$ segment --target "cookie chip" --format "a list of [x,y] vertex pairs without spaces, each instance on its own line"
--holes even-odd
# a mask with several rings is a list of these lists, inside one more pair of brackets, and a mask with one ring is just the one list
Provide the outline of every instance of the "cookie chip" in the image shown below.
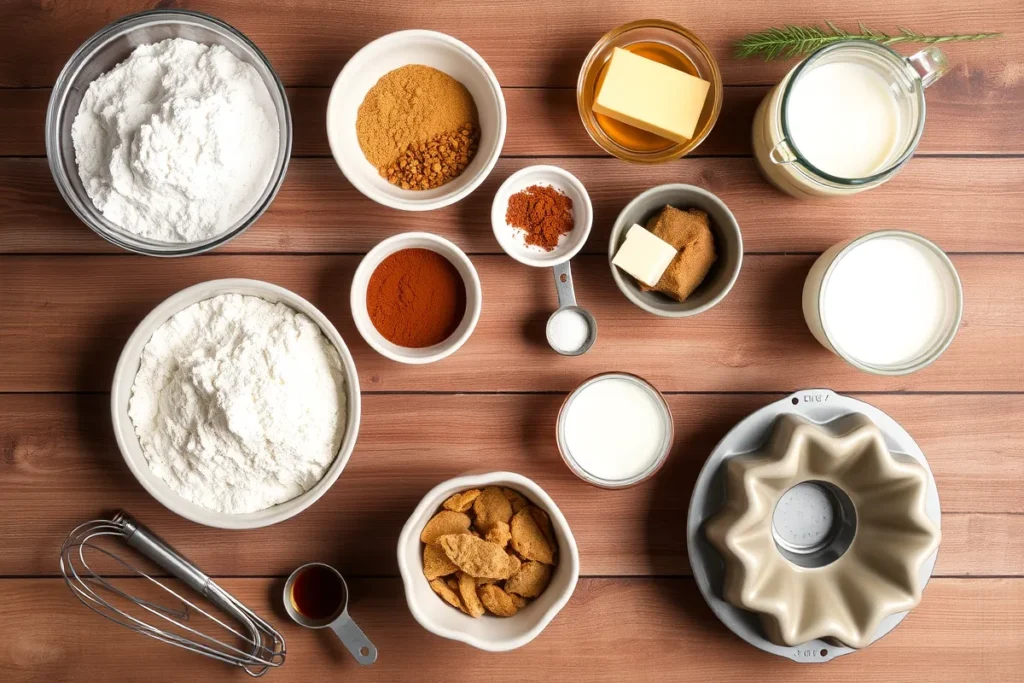
[[505,583],[505,591],[516,594],[526,598],[536,597],[544,591],[551,579],[552,571],[551,566],[535,561],[530,561],[523,564],[518,572],[512,575]]
[[554,560],[554,553],[552,545],[547,539],[531,513],[530,509],[525,509],[513,516],[511,524],[511,543],[514,550],[521,556],[529,560],[534,560],[548,564],[552,564]]
[[477,591],[477,579],[468,575],[463,572],[459,572],[457,576],[458,579],[459,591],[466,613],[475,618],[481,616],[485,613],[485,609],[478,596]]
[[467,512],[472,506],[474,501],[482,492],[478,489],[472,489],[470,490],[454,494],[444,501],[442,507],[448,510],[463,513]]
[[438,542],[450,560],[464,572],[474,577],[505,579],[511,575],[514,569],[513,563],[503,548],[495,543],[486,541],[467,534],[452,534],[439,537]]
[[553,528],[548,514],[540,508],[535,506],[529,506],[529,510],[548,542],[554,547],[556,544],[555,542]]
[[503,617],[510,617],[514,615],[518,612],[519,608],[516,601],[507,593],[496,585],[484,585],[479,588],[478,594],[481,601],[485,608],[496,616]]
[[508,524],[513,514],[512,505],[500,488],[496,487],[486,487],[474,501],[473,508],[477,528],[486,533],[494,522],[500,521]]
[[495,521],[485,535],[485,539],[491,542],[496,543],[503,548],[506,547],[511,538],[510,528],[509,524],[499,521]]
[[506,488],[502,488],[502,491],[506,497],[511,502],[513,513],[518,512],[529,505],[529,501],[520,493],[512,489]]
[[446,602],[456,608],[462,610],[463,608],[459,595],[443,579],[435,579],[428,582],[433,591],[438,595]]
[[421,533],[420,541],[429,544],[436,543],[439,537],[452,534],[463,534],[468,533],[471,521],[467,514],[446,510],[442,510],[429,520]]
[[450,560],[440,546],[433,544],[429,544],[424,546],[423,556],[424,574],[429,581],[458,572],[458,567]]

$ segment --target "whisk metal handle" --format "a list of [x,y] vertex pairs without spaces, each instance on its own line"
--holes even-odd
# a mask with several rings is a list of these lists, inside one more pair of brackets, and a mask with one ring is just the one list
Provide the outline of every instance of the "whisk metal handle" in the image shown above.
[[126,513],[120,512],[114,523],[121,523],[126,542],[146,557],[202,595],[207,595],[207,590],[211,582],[210,577],[203,573],[190,561],[175,550],[152,531]]

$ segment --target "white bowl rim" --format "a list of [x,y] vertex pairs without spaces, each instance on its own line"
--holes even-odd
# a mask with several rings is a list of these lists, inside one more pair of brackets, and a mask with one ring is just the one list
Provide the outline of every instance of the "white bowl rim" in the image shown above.
[[496,134],[496,147],[492,155],[469,182],[459,190],[431,199],[402,199],[385,194],[363,181],[362,177],[353,171],[338,150],[340,146],[334,139],[329,119],[326,125],[328,141],[334,160],[349,183],[365,196],[382,205],[405,211],[427,211],[445,207],[463,199],[481,185],[490,174],[500,157],[507,131],[507,112],[502,89],[497,77],[484,59],[466,43],[445,33],[423,29],[406,29],[383,35],[366,44],[349,59],[339,73],[332,86],[325,113],[328,118],[336,105],[336,99],[340,94],[344,79],[354,73],[360,56],[369,50],[404,40],[425,39],[434,40],[455,47],[483,72],[491,87],[498,113],[498,130]]
[[[702,313],[716,306],[730,293],[740,274],[744,257],[742,231],[734,215],[722,199],[708,190],[694,185],[682,183],[666,183],[649,188],[638,195],[625,206],[616,217],[609,234],[609,249],[608,262],[617,288],[635,305],[647,312],[661,317],[672,318],[688,317]],[[627,286],[623,275],[612,262],[618,245],[618,236],[627,228],[624,224],[620,227],[623,216],[650,195],[665,190],[692,192],[703,196],[720,206],[732,219],[736,226],[736,233],[739,249],[739,255],[736,268],[720,293],[703,305],[692,309],[665,309],[652,306],[638,296]],[[679,302],[665,302],[669,305]]]
[[[491,226],[496,239],[506,254],[521,263],[535,267],[552,267],[568,261],[581,251],[591,233],[593,221],[593,208],[591,199],[587,190],[581,181],[573,174],[557,165],[539,164],[524,167],[510,175],[499,187],[492,202],[491,213]],[[541,174],[555,176],[570,186],[583,200],[584,205],[581,213],[577,213],[574,206],[574,231],[582,229],[579,235],[574,237],[577,241],[575,245],[568,249],[556,259],[533,258],[525,253],[511,251],[506,248],[498,233],[507,230],[504,219],[505,207],[500,205],[499,199],[507,188],[519,182],[522,177],[530,174]]]
[[[426,494],[409,517],[400,534],[397,547],[398,564],[410,613],[423,628],[439,636],[464,643],[485,651],[500,652],[512,650],[526,645],[539,635],[569,601],[576,588],[579,577],[579,550],[568,523],[561,511],[550,496],[534,481],[520,474],[507,471],[494,471],[483,473],[467,473],[439,483]],[[436,625],[414,600],[414,582],[425,578],[419,565],[410,568],[405,561],[403,549],[411,543],[419,546],[421,526],[417,521],[439,507],[452,491],[484,487],[498,482],[511,482],[510,486],[523,488],[543,507],[565,538],[567,547],[559,547],[562,563],[569,562],[570,579],[567,590],[559,596],[532,628],[499,644],[482,640],[473,634]]]
[[[201,282],[181,290],[167,298],[151,310],[138,324],[124,345],[113,375],[111,394],[111,415],[116,442],[123,458],[135,478],[152,497],[169,510],[190,521],[209,527],[235,530],[267,527],[294,517],[318,501],[334,484],[347,464],[355,447],[361,420],[361,392],[355,363],[343,339],[329,319],[309,301],[288,289],[260,280],[241,278],[226,278]],[[151,484],[147,477],[155,477],[144,458],[138,462],[129,454],[126,441],[126,428],[138,439],[130,417],[120,414],[118,408],[121,379],[137,358],[126,353],[140,338],[146,337],[141,349],[145,347],[157,327],[175,314],[193,303],[183,304],[198,292],[211,291],[202,301],[241,287],[254,288],[281,297],[281,302],[313,320],[340,354],[347,384],[347,423],[339,451],[322,478],[303,494],[262,511],[234,515],[205,509],[193,503],[197,513],[182,508],[181,502],[189,502],[172,490],[169,495]],[[298,308],[292,301],[309,308]],[[250,519],[250,515],[260,515],[259,519]]]
[[[483,294],[478,272],[469,257],[454,242],[434,234],[425,232],[407,232],[391,236],[381,241],[362,258],[354,274],[350,295],[350,305],[355,326],[363,339],[374,350],[388,359],[402,363],[416,365],[432,363],[447,358],[463,346],[475,330],[483,307]],[[422,240],[434,243],[451,251],[459,262],[465,266],[470,274],[470,282],[466,283],[467,312],[472,310],[470,324],[458,337],[450,337],[432,347],[439,350],[427,355],[415,356],[398,353],[380,344],[378,338],[382,336],[371,324],[367,325],[361,316],[355,314],[356,309],[366,309],[365,297],[356,297],[356,281],[371,268],[375,269],[385,257],[381,255],[393,248],[396,243],[413,241]]]

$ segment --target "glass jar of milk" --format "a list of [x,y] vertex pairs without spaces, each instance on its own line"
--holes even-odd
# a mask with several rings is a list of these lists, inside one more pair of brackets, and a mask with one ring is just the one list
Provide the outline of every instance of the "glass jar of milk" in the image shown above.
[[761,102],[753,123],[753,147],[758,165],[765,177],[780,190],[798,198],[844,196],[878,186],[893,177],[912,155],[922,135],[925,118],[924,89],[949,70],[945,54],[931,46],[906,59],[888,47],[861,40],[849,40],[822,47],[796,66]]

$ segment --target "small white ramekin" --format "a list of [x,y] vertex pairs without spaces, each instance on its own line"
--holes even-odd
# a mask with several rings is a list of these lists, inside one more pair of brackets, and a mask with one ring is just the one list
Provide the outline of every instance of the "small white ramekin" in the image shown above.
[[[523,264],[538,267],[553,267],[571,259],[582,249],[591,231],[593,219],[593,210],[590,197],[582,182],[572,174],[559,167],[548,165],[537,165],[526,167],[514,173],[505,180],[498,190],[492,203],[491,216],[492,229],[499,244],[508,255]],[[533,185],[551,186],[568,196],[572,201],[574,227],[551,252],[538,247],[527,245],[522,231],[511,226],[505,220],[510,197]]]
[[[509,472],[492,472],[481,474],[467,474],[441,483],[426,494],[408,520],[400,535],[397,548],[398,562],[408,605],[413,616],[427,630],[442,637],[466,643],[482,650],[495,652],[512,650],[526,645],[540,634],[570,599],[579,579],[579,551],[567,521],[555,503],[539,485],[524,476]],[[558,545],[559,562],[545,591],[514,616],[506,618],[486,616],[475,619],[451,607],[434,593],[423,573],[421,533],[425,525],[438,510],[445,499],[457,492],[491,485],[508,487],[517,490],[549,515]]]
[[[507,119],[502,90],[494,73],[478,53],[461,41],[442,33],[425,30],[403,30],[383,36],[367,44],[348,61],[334,83],[327,107],[327,134],[333,156],[348,181],[367,197],[385,206],[408,211],[426,211],[449,205],[462,199],[480,185],[491,171],[499,158],[506,133]],[[473,97],[478,111],[481,137],[476,155],[461,175],[440,187],[423,191],[405,190],[389,183],[365,157],[359,144],[356,129],[358,110],[368,92],[380,78],[391,71],[411,64],[420,64],[440,70],[463,84]]]
[[[466,342],[477,325],[482,309],[482,289],[478,273],[466,254],[458,246],[446,239],[426,232],[411,232],[395,235],[380,242],[363,259],[354,274],[350,297],[351,309],[356,328],[367,343],[380,354],[392,360],[408,364],[424,364],[438,361],[452,354]],[[444,256],[457,269],[463,280],[466,291],[466,311],[458,328],[443,342],[424,348],[411,348],[399,346],[385,339],[372,323],[366,306],[367,289],[370,277],[383,260],[395,252],[412,248],[428,249]]]
[[[225,529],[251,529],[272,525],[297,515],[322,497],[338,478],[352,453],[359,429],[361,414],[360,385],[355,365],[346,345],[332,323],[310,302],[287,289],[265,282],[247,279],[221,279],[196,284],[173,295],[154,308],[139,324],[124,346],[114,373],[111,394],[112,421],[117,444],[130,470],[144,488],[159,502],[173,512],[198,524]],[[251,513],[231,514],[211,510],[191,502],[178,494],[151,470],[143,453],[128,410],[135,378],[139,370],[142,351],[156,330],[175,314],[196,303],[223,294],[238,294],[258,297],[273,303],[282,303],[312,319],[336,349],[341,357],[345,384],[347,420],[341,445],[335,459],[319,482],[300,496],[267,509]]]

